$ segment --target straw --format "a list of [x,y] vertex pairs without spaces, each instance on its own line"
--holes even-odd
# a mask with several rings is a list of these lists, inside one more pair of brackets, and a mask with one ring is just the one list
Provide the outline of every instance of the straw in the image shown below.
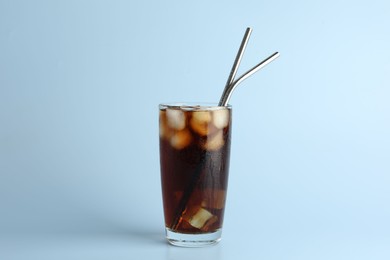
[[171,231],[172,230],[177,230],[178,227],[181,222],[181,218],[187,207],[188,202],[195,188],[198,184],[201,178],[201,175],[203,171],[206,164],[206,159],[211,157],[207,156],[207,151],[203,151],[200,157],[199,162],[199,163],[192,174],[191,180],[190,180],[188,185],[184,191],[184,193],[179,202],[175,212],[173,220],[170,226]]
[[239,78],[225,88],[219,103],[219,106],[225,106],[227,105],[230,98],[234,89],[243,81],[261,69],[280,56],[281,55],[277,52],[276,52],[246,72]]
[[[252,29],[248,27],[245,33],[235,60],[227,81],[225,88],[219,103],[219,106],[226,106],[233,91],[237,85],[250,76],[268,64],[279,56],[279,52],[276,52],[249,70],[241,76],[236,80],[234,80],[240,63],[247,44],[251,33]],[[172,223],[170,225],[170,229],[175,230],[177,229],[181,222],[181,218],[187,207],[188,202],[195,188],[198,184],[202,173],[207,163],[212,163],[211,157],[207,156],[207,152],[205,150],[201,155],[199,164],[197,166],[191,176],[192,176],[191,180],[186,188],[184,193],[180,200],[176,209]]]
[[219,102],[219,106],[227,106],[228,102],[233,91],[237,86],[239,84],[244,80],[258,71],[274,60],[278,57],[280,53],[276,52],[249,70],[245,73],[238,79],[235,82],[234,79],[240,63],[252,30],[249,26],[246,30],[235,60],[223,92],[221,98]]
[[249,40],[250,35],[252,31],[252,30],[249,26],[246,30],[239,49],[237,54],[233,65],[226,84],[225,86],[225,90],[233,83],[234,79],[241,61],[243,55],[247,44]]

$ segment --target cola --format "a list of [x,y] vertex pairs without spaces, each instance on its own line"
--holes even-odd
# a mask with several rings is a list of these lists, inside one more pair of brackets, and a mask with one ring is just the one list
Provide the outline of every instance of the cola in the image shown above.
[[206,239],[219,240],[222,229],[228,181],[231,134],[231,106],[205,105],[193,105],[175,104],[173,105],[160,105],[159,117],[160,139],[160,157],[163,204],[168,241],[182,239],[174,234],[190,235],[185,238],[196,242],[205,238],[197,235],[208,234],[216,234]]

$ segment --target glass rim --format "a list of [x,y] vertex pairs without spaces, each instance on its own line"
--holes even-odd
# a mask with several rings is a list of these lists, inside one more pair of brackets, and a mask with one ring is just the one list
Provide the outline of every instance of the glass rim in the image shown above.
[[159,109],[161,110],[168,109],[174,109],[188,111],[203,111],[208,110],[206,111],[215,110],[219,110],[232,109],[232,107],[229,103],[225,106],[221,106],[217,103],[209,102],[168,102],[164,103],[160,103],[159,105]]

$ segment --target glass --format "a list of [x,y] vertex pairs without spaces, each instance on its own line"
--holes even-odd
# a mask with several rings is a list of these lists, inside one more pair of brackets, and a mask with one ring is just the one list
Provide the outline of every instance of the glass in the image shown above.
[[231,132],[231,106],[219,106],[215,104],[187,104],[159,104],[160,150],[160,157],[163,203],[167,239],[172,245],[191,247],[196,247],[214,244],[220,241],[221,237],[228,180]]

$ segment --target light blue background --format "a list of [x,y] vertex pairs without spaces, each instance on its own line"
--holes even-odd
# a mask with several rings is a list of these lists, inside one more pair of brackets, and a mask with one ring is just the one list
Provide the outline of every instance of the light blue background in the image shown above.
[[[84,1],[0,1],[0,259],[303,259],[390,259],[390,4],[387,0],[351,1]],[[234,121],[230,180],[223,240],[218,246],[202,249],[182,249],[168,246],[164,240],[159,169],[157,107],[159,102],[180,101],[218,101],[244,32],[249,25],[254,29],[239,71],[242,73],[275,51],[280,51],[281,57],[238,87],[230,102],[234,108]]]

